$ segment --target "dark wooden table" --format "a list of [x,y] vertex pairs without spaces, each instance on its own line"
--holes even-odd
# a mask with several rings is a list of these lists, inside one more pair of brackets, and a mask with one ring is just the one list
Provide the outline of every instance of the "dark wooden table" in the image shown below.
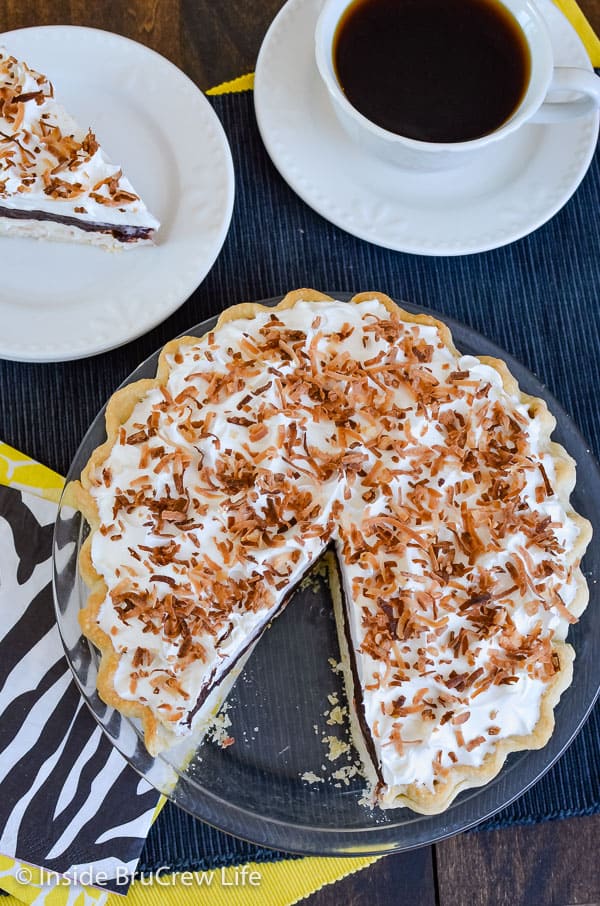
[[[311,906],[437,906],[600,906],[600,859],[595,849],[600,838],[600,816],[546,823],[542,825],[460,835],[445,842],[410,853],[386,857],[368,869],[320,891],[304,901]],[[253,70],[260,43],[271,20],[282,5],[284,0],[97,0],[2,0],[0,7],[0,32],[21,27],[46,24],[72,24],[98,27],[123,34],[157,50],[183,69],[203,90]],[[595,31],[600,34],[600,0],[579,0]]]

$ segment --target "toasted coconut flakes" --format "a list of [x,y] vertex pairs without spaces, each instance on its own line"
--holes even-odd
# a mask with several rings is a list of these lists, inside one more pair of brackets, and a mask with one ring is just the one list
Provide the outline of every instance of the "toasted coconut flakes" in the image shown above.
[[486,741],[484,736],[478,736],[467,743],[465,747],[467,751],[471,751]]
[[542,476],[546,493],[549,496],[553,496],[554,492],[543,464],[539,462],[538,467]]

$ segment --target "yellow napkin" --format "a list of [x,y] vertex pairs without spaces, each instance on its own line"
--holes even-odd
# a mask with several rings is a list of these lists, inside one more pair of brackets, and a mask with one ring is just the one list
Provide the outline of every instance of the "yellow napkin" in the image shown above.
[[65,480],[57,473],[33,460],[5,443],[0,442],[0,484],[31,492],[47,499],[58,501]]
[[[273,863],[251,863],[247,865],[194,873],[161,874],[158,879],[137,881],[132,884],[125,899],[134,906],[221,906],[264,906],[290,906],[324,886],[372,864],[377,857],[340,859],[310,858]],[[70,885],[55,877],[50,879],[41,869],[27,865],[9,857],[0,855],[0,887],[12,896],[2,898],[0,906],[16,906],[21,903],[51,906],[122,906],[123,898],[117,894],[106,894],[92,887]],[[0,441],[0,483],[58,501],[64,482],[60,475]]]
[[553,0],[556,5],[570,22],[578,34],[584,45],[592,64],[596,68],[600,68],[600,39],[595,33],[579,6],[575,0]]

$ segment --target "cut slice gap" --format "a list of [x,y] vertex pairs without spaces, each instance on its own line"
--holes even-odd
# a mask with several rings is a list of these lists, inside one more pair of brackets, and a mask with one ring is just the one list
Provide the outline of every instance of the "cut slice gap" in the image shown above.
[[293,608],[297,590],[311,580],[311,576],[324,571],[330,591],[340,655],[341,669],[348,709],[350,741],[360,758],[362,773],[367,782],[367,792],[361,801],[372,806],[377,803],[377,794],[385,785],[372,734],[366,719],[355,651],[351,639],[348,612],[349,603],[343,587],[342,568],[335,542],[331,540],[322,551],[296,580],[276,609],[267,617],[254,638],[248,642],[247,648],[240,652],[239,657],[202,696],[202,700],[193,710],[191,720],[194,724],[193,732],[200,744],[209,725],[243,671],[245,664],[274,620],[281,615],[288,607]]

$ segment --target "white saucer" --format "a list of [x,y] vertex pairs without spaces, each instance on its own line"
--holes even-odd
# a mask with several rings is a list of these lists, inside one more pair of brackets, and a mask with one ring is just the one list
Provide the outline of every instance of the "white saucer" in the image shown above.
[[225,241],[233,207],[234,179],[231,155],[226,136],[214,111],[200,90],[175,66],[156,53],[124,37],[94,29],[54,25],[19,30],[0,35],[0,43],[51,79],[58,98],[83,126],[91,125],[110,157],[119,164],[161,223],[156,246],[112,253],[97,248],[22,239],[0,239],[0,357],[23,361],[58,361],[83,357],[114,348],[150,330],[178,308],[205,277]]
[[[336,119],[314,61],[314,29],[323,0],[289,0],[274,20],[264,40],[257,62],[255,81],[255,106],[259,128],[268,152],[282,176],[307,204],[333,223],[357,237],[394,250],[429,255],[462,255],[497,248],[530,233],[554,215],[570,198],[586,172],[597,144],[599,114],[553,126],[526,126],[502,142],[484,149],[469,166],[444,173],[412,173],[370,157],[348,138]],[[592,68],[576,32],[550,0],[538,0],[550,28],[557,65]]]

